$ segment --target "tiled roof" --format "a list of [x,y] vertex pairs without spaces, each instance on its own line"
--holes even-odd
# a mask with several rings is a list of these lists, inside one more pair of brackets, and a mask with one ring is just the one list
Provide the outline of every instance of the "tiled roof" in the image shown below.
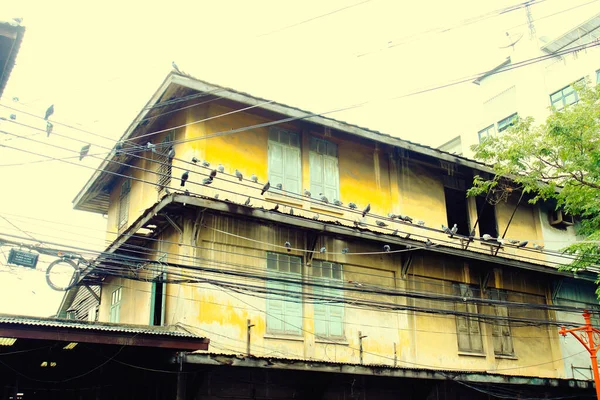
[[101,322],[94,322],[55,318],[46,318],[0,314],[0,327],[3,325],[14,325],[37,326],[52,328],[67,328],[94,331],[102,331],[119,333],[140,334],[146,335],[167,336],[184,338],[201,339],[196,335],[169,327],[156,326],[136,325],[120,324]]

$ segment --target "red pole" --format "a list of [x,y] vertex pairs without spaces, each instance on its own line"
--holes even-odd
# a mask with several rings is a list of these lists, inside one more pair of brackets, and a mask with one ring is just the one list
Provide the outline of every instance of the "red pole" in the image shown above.
[[594,378],[596,390],[597,399],[600,400],[600,376],[598,368],[597,354],[597,350],[596,346],[594,342],[593,330],[591,322],[590,313],[586,311],[583,315],[585,322],[585,330],[588,336],[589,349]]

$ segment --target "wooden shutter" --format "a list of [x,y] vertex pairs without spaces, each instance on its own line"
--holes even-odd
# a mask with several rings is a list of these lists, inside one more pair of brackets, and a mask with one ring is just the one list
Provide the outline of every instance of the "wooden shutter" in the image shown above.
[[289,298],[285,303],[285,333],[301,334],[303,324],[302,299],[302,286],[299,284],[286,284],[286,290],[294,295]]
[[326,156],[322,156],[323,160],[323,171],[324,193],[331,201],[334,199],[339,199],[339,182],[338,160],[336,157]]
[[[316,197],[320,193],[325,193],[325,189],[323,175],[323,169],[324,171],[323,162],[323,156],[311,151],[309,155],[310,165],[310,179],[311,185],[310,190],[312,194]],[[331,198],[328,199],[332,200]]]
[[279,183],[284,184],[284,152],[283,147],[279,142],[269,141],[268,156],[269,154],[269,180],[273,188]]
[[284,179],[283,186],[286,191],[294,193],[300,193],[301,179],[301,164],[300,149],[296,147],[284,146]]
[[121,186],[121,190],[119,198],[118,221],[118,228],[121,228],[127,222],[128,218],[128,212],[130,193],[131,183],[131,179],[127,178],[123,182]]
[[[457,337],[459,350],[473,352],[483,352],[483,343],[480,330],[480,325],[478,319],[466,316],[462,316],[456,315],[457,331]],[[466,298],[473,298],[473,293],[468,284],[455,284],[455,293]],[[477,315],[478,311],[477,305],[468,303],[456,303],[456,310],[460,312],[466,312]]]
[[[267,280],[267,291],[268,291],[266,303],[267,321],[267,332],[274,333],[283,333],[284,329],[283,322],[284,324],[284,310],[283,302],[280,295],[273,294],[274,291],[284,290],[283,283],[271,280]],[[267,273],[268,277],[278,277],[278,255],[273,253],[267,253]]]

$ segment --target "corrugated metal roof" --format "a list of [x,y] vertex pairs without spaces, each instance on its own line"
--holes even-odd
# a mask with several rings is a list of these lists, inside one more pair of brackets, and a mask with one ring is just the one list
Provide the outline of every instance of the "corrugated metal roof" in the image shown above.
[[556,38],[542,47],[542,50],[549,53],[555,53],[555,52],[579,45],[587,44],[600,38],[600,12],[585,22],[573,28],[567,32]]
[[51,328],[67,328],[94,331],[103,331],[121,333],[152,335],[199,339],[201,337],[190,333],[177,330],[170,327],[118,324],[102,322],[94,322],[54,318],[48,318],[0,314],[0,326],[4,324],[11,325],[39,326]]

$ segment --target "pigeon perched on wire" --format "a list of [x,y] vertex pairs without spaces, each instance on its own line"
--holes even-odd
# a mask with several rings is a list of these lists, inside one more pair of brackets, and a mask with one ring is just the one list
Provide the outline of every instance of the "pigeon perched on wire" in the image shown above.
[[254,174],[252,174],[250,178],[251,181],[255,183],[258,183],[258,177]]
[[304,189],[303,193],[305,197],[306,197],[310,198],[311,196],[311,192],[306,189]]
[[457,224],[454,224],[452,228],[450,229],[451,233],[451,236],[455,235],[457,233],[458,229]]
[[79,161],[81,161],[84,157],[88,155],[91,146],[92,145],[89,144],[85,145],[81,148],[79,157]]
[[185,186],[185,184],[189,177],[189,171],[185,171],[181,176],[181,181],[180,186],[183,187]]
[[357,208],[357,205],[355,203],[351,202],[348,205],[349,208],[353,210]]
[[522,248],[526,246],[527,246],[528,242],[529,241],[522,241],[516,244],[518,245],[515,245],[519,248]]
[[211,170],[210,175],[209,175],[211,179],[215,178],[217,174],[217,170],[216,169],[212,169],[214,170]]
[[210,177],[207,177],[202,180],[202,184],[204,185],[208,185],[212,184],[213,180],[213,178],[209,176]]
[[11,120],[16,120],[17,118],[16,114],[10,114],[9,117]]
[[199,159],[198,158],[194,156],[194,158],[193,156],[191,162],[195,164],[199,162]]
[[368,212],[369,212],[371,208],[370,203],[365,207],[365,208],[362,213],[362,217],[365,217]]
[[444,233],[449,234],[447,235],[452,235],[452,233],[450,229],[446,226],[443,223],[441,226]]
[[385,252],[389,252],[391,251],[391,247],[390,246],[386,244],[386,245],[383,246],[383,248]]
[[343,204],[340,200],[335,199],[334,198],[333,203],[335,206],[341,206],[339,207],[343,206]]
[[53,116],[54,110],[54,105],[52,105],[48,107],[45,113],[45,115],[44,120],[48,120],[48,119],[52,114]]
[[382,227],[387,227],[388,225],[382,221],[377,220],[375,221],[377,226]]
[[279,207],[279,204],[276,204],[275,207],[272,208],[271,211],[278,211]]
[[288,250],[286,251],[291,252],[291,243],[288,241],[287,240],[284,244],[284,247]]
[[398,216],[397,215],[393,213],[389,213],[387,214],[388,218],[393,219],[394,219]]
[[52,123],[48,121],[46,127],[46,128],[47,137],[49,137],[52,132],[53,128],[53,124]]
[[425,222],[422,220],[418,220],[417,223],[419,226],[425,226]]
[[515,245],[519,243],[519,240],[512,239],[508,239],[508,242],[511,244]]
[[410,216],[406,215],[404,216],[399,216],[400,219],[404,221],[409,223],[413,223],[413,219]]
[[429,239],[427,239],[425,245],[427,246],[425,247],[430,247],[434,245],[434,243]]
[[204,167],[210,167],[210,162],[209,162],[205,160],[203,160],[201,164]]
[[156,153],[156,145],[150,142],[147,142],[146,147],[146,149],[151,151],[155,153]]
[[349,248],[343,248],[341,252],[343,254],[347,254],[349,252]]
[[320,248],[320,253],[325,253],[326,251],[326,247],[324,246]]
[[328,204],[329,203],[328,198],[324,195],[322,194],[324,193],[319,193],[320,199],[320,200],[326,204]]
[[248,197],[244,204],[245,206],[249,206],[251,201],[251,199],[252,198]]
[[181,73],[181,72],[177,65],[173,60],[172,63],[172,67],[176,72]]
[[225,170],[223,165],[221,164],[220,163],[217,167],[218,172],[220,173],[224,173]]
[[485,241],[491,241],[495,239],[490,235],[486,233],[482,235],[482,239]]
[[171,146],[168,151],[167,156],[169,160],[173,160],[173,159],[175,156],[175,151],[173,147]]
[[270,189],[270,183],[268,180],[267,182],[263,187],[261,191],[261,196]]
[[400,230],[396,229],[392,232],[392,235],[397,235],[399,231]]
[[277,183],[279,184],[276,184],[275,188],[279,190],[282,190],[283,188],[282,183]]
[[15,102],[19,102],[19,98],[15,96],[16,97],[14,97],[11,99]]
[[533,243],[533,245],[532,245],[534,249],[541,251],[545,248],[544,247],[543,245],[538,245],[537,243]]
[[240,171],[236,169],[235,172],[235,176],[239,179],[237,180],[241,181],[243,180],[243,176],[241,172]]

